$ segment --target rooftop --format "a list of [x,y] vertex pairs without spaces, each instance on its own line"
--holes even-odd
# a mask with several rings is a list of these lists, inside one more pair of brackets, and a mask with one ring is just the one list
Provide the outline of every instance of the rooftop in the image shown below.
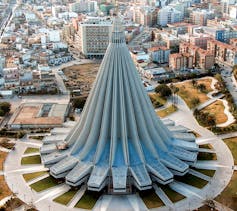
[[11,118],[9,122],[10,127],[14,127],[14,125],[22,125],[20,126],[27,125],[37,126],[48,125],[50,128],[50,125],[54,126],[57,125],[61,125],[63,124],[65,115],[67,111],[67,104],[60,104],[46,103],[48,104],[40,103],[25,103],[27,104],[22,104],[16,111]]

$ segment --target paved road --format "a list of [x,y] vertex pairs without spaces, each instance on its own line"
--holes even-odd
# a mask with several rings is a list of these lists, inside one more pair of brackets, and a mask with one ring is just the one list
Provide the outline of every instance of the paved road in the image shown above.
[[1,43],[3,35],[5,31],[5,30],[11,22],[13,17],[14,17],[14,15],[15,11],[18,6],[18,4],[12,4],[11,1],[9,5],[7,9],[6,7],[6,11],[8,11],[12,10],[12,12],[9,16],[9,13],[6,13],[7,17],[5,17],[5,20],[4,18],[2,25],[1,23],[0,33],[1,31],[0,38],[0,43]]
[[222,71],[221,76],[222,74],[222,77],[226,84],[227,89],[228,89],[232,96],[236,105],[237,105],[237,84],[231,72],[232,72],[232,68],[228,67],[225,67],[225,71]]

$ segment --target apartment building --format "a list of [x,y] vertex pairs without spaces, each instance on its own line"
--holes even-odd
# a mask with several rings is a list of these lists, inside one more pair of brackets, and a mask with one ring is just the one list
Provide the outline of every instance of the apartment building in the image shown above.
[[78,27],[78,31],[75,36],[76,45],[79,49],[82,54],[89,58],[94,57],[103,57],[109,43],[109,39],[112,29],[112,22],[110,19],[95,17],[90,17],[79,23]]
[[207,49],[214,54],[216,62],[220,64],[221,65],[225,64],[231,66],[237,64],[237,49],[235,45],[227,44],[216,40],[210,39],[207,43]]
[[191,54],[187,53],[177,53],[173,54],[170,54],[169,59],[169,66],[172,70],[177,71],[188,68],[190,69],[193,68],[193,56]]
[[210,50],[205,50],[201,48],[198,46],[193,45],[187,42],[184,42],[180,43],[180,53],[188,53],[193,56],[193,65],[197,67],[199,67],[203,69],[211,69],[215,62],[215,58],[213,52],[209,51]]
[[153,47],[148,49],[148,53],[150,56],[153,62],[156,62],[160,64],[167,63],[169,62],[170,49],[166,48],[168,47],[163,46],[159,46],[157,47]]

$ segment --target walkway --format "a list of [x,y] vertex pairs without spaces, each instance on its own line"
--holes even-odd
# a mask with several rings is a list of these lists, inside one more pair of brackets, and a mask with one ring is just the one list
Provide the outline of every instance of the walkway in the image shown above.
[[217,79],[216,79],[212,77],[206,77],[204,78],[208,78],[212,80],[211,85],[210,85],[213,91],[209,92],[207,95],[210,99],[207,101],[196,107],[197,110],[201,110],[217,101],[221,101],[223,103],[224,107],[224,112],[227,117],[227,121],[223,123],[219,124],[216,125],[219,127],[224,127],[228,126],[236,121],[234,117],[230,111],[230,109],[227,100],[223,99],[221,99],[225,96],[222,94],[218,94],[218,95],[213,97],[213,94],[218,93],[218,91],[215,87],[215,84],[218,82]]
[[[206,186],[198,192],[198,196],[206,196],[211,199],[215,198],[218,194],[222,192],[231,179],[233,172],[232,166],[234,165],[233,157],[229,149],[223,141],[208,130],[200,126],[196,120],[193,116],[192,113],[183,100],[179,96],[178,111],[170,115],[168,118],[176,122],[177,125],[180,124],[196,132],[201,135],[199,142],[203,140],[207,143],[211,143],[217,155],[217,160],[214,165],[214,163],[209,163],[209,170],[210,169],[216,169],[216,172],[214,176]],[[195,209],[201,205],[204,199],[194,195],[190,197],[175,204],[176,210]],[[186,207],[188,203],[191,207]],[[208,163],[204,163],[206,166]],[[201,137],[206,137],[204,138]]]
[[226,139],[230,138],[237,137],[237,132],[233,132],[231,133],[218,135],[219,138],[222,139]]
[[[170,207],[164,207],[152,209],[152,211],[166,211],[173,209],[177,211],[181,211],[191,209],[195,209],[203,205],[203,201],[207,198],[213,199],[220,193],[221,193],[231,179],[233,172],[232,166],[234,165],[233,159],[231,153],[222,140],[206,129],[199,125],[193,116],[190,110],[181,98],[178,98],[178,105],[179,110],[169,116],[170,119],[176,122],[176,125],[182,125],[200,134],[201,136],[198,140],[199,143],[210,142],[217,154],[217,161],[202,163],[202,165],[208,166],[212,169],[217,169],[214,177],[210,179],[210,181],[203,189],[199,189],[178,183],[177,181],[171,184],[171,187],[178,189],[182,192],[187,194],[188,198],[173,204],[172,208]],[[39,141],[28,142],[27,140],[16,142],[16,149],[10,152],[4,165],[6,182],[13,192],[15,192],[19,198],[27,203],[33,202],[37,209],[41,211],[48,210],[64,211],[65,209],[69,211],[79,211],[83,209],[72,208],[76,200],[70,203],[70,207],[66,207],[62,205],[53,202],[52,199],[56,197],[60,194],[68,190],[68,185],[59,185],[53,188],[43,192],[37,193],[29,187],[21,175],[26,172],[35,172],[45,167],[41,165],[20,166],[21,158],[26,148],[33,145],[39,147],[40,143]],[[97,202],[93,210],[94,211],[122,211],[120,210],[127,211],[143,211],[148,210],[138,195],[134,194],[135,195],[121,196],[103,195]],[[166,199],[167,205],[169,203]]]

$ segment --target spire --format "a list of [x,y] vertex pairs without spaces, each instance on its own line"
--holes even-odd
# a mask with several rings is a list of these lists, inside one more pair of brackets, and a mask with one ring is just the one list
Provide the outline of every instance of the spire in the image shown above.
[[121,20],[119,17],[114,17],[114,19],[112,29],[112,33],[110,41],[112,43],[126,43],[125,39],[125,35]]
[[157,117],[150,100],[142,84],[125,42],[125,35],[121,21],[118,17],[114,18],[113,29],[109,45],[102,62],[96,79],[93,87],[88,97],[87,101],[80,119],[72,130],[67,135],[46,137],[43,141],[43,146],[41,149],[41,157],[44,164],[50,167],[50,174],[57,178],[65,178],[68,185],[75,186],[80,185],[86,181],[88,190],[101,191],[106,185],[109,191],[114,192],[127,192],[131,186],[135,186],[138,190],[144,190],[152,187],[152,180],[164,184],[170,183],[173,179],[173,175],[182,175],[188,172],[189,164],[196,162],[197,152],[197,146],[194,135],[185,133],[186,130],[182,128],[168,127]]

